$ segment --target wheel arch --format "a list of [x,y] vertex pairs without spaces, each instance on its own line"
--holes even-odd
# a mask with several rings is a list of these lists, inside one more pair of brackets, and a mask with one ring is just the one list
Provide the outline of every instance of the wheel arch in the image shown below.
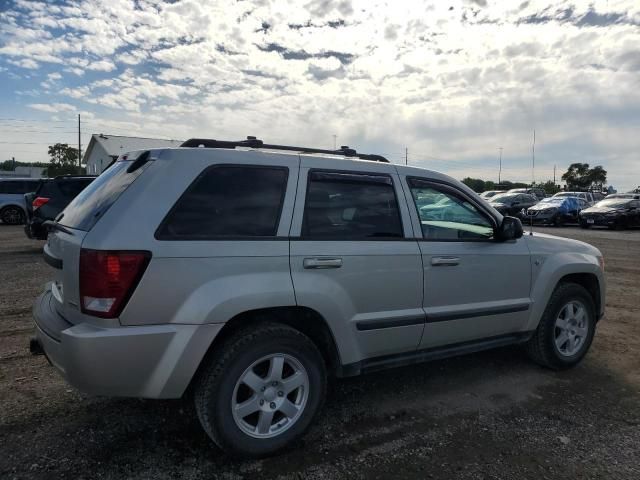
[[208,348],[191,380],[187,391],[192,390],[196,379],[215,351],[223,345],[225,341],[239,331],[260,323],[270,322],[281,323],[299,331],[311,339],[320,351],[330,374],[340,375],[341,363],[340,354],[335,339],[327,321],[316,311],[308,307],[298,306],[284,306],[250,310],[237,314],[226,322],[224,326]]
[[596,314],[598,317],[602,306],[601,301],[600,284],[598,278],[594,273],[574,273],[565,275],[559,280],[553,290],[563,283],[575,283],[585,288],[592,298],[596,307]]

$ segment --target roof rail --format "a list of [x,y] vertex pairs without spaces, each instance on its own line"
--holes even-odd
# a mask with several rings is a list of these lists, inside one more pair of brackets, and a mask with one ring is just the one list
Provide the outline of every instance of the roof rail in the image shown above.
[[360,159],[380,162],[389,163],[388,159],[380,155],[359,153],[355,150],[346,146],[342,146],[336,150],[331,150],[283,145],[266,144],[262,141],[253,136],[248,136],[246,140],[236,141],[224,141],[212,139],[207,139],[193,138],[184,142],[179,146],[189,148],[224,148],[233,149],[237,147],[258,148],[277,150],[294,151],[304,153],[318,153],[338,155],[342,155],[346,157],[354,157]]

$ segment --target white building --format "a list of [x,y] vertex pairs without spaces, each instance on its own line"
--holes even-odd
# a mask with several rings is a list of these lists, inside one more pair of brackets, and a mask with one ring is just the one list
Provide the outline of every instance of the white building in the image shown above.
[[131,137],[103,134],[93,134],[83,157],[83,162],[86,166],[86,173],[92,175],[99,174],[115,160],[120,155],[132,151],[154,148],[173,147],[178,147],[184,142],[181,140],[173,140]]

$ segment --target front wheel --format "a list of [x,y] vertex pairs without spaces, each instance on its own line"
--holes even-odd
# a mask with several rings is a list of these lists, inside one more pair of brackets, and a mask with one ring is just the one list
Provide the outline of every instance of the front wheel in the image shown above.
[[558,286],[552,295],[534,334],[525,346],[528,354],[535,362],[543,366],[554,369],[564,369],[569,368],[579,363],[589,350],[595,332],[596,320],[596,309],[593,299],[586,289],[580,285],[573,283],[563,283]]
[[324,401],[326,389],[326,370],[322,356],[313,342],[303,334],[289,326],[273,323],[269,323],[236,333],[221,345],[209,360],[197,382],[195,390],[195,404],[197,413],[204,430],[217,445],[229,454],[247,457],[264,457],[283,449],[302,436],[314,420]]

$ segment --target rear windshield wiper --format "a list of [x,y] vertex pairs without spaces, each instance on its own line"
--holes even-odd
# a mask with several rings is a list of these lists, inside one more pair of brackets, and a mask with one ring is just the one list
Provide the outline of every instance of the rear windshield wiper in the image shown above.
[[55,221],[51,220],[46,220],[48,221],[43,222],[43,225],[49,230],[47,231],[57,230],[68,234],[73,235],[73,231],[72,231],[60,224]]

